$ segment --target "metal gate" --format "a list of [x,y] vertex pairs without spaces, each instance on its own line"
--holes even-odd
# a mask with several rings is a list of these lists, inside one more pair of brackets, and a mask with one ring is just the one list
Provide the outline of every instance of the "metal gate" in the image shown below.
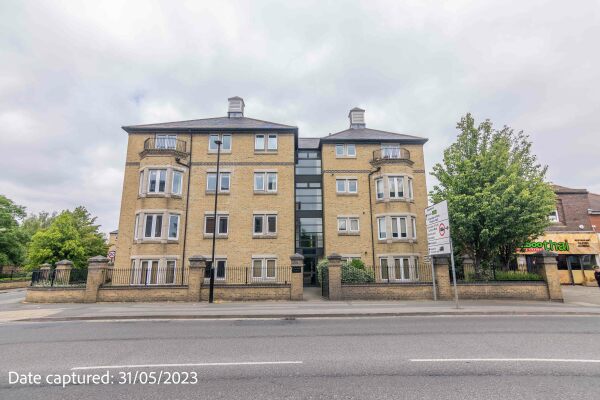
[[320,272],[320,278],[322,293],[322,297],[329,299],[329,284],[328,269],[327,267],[323,267]]

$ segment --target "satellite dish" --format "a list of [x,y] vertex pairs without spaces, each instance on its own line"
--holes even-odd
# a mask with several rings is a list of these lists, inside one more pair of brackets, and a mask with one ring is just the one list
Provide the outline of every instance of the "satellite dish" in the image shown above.
[[579,229],[582,230],[583,230],[585,226],[582,224],[580,226],[579,224]]

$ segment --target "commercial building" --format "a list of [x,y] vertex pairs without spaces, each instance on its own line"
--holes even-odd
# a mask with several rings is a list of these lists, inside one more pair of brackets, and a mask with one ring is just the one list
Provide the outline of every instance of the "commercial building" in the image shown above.
[[558,253],[558,266],[561,283],[567,283],[582,284],[584,273],[589,281],[593,277],[592,267],[600,264],[600,242],[596,231],[597,227],[592,220],[592,204],[598,196],[589,193],[586,189],[576,189],[553,185],[556,196],[556,208],[549,217],[551,225],[541,237],[527,243],[520,250],[520,263],[526,262],[531,263],[532,259],[531,254],[543,249]]
[[[194,120],[122,127],[129,134],[115,264],[115,268],[130,268],[131,284],[179,284],[184,278],[180,273],[191,255],[211,256],[213,230],[216,225],[216,278],[228,281],[228,267],[251,266],[252,279],[275,279],[279,266],[289,265],[289,256],[297,252],[304,256],[304,284],[315,284],[316,265],[323,255],[337,252],[347,259],[361,258],[366,264],[381,267],[395,266],[387,279],[409,281],[427,253],[426,233],[423,216],[427,201],[423,151],[424,138],[366,128],[364,109],[353,108],[349,114],[350,128],[319,138],[298,138],[298,127],[245,117],[244,99],[234,97],[229,99],[227,116]],[[221,141],[220,174],[217,178],[217,141]],[[212,214],[217,190],[219,194],[216,222]]]

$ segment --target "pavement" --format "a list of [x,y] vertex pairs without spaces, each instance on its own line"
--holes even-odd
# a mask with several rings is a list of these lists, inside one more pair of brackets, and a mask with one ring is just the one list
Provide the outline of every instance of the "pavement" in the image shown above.
[[314,293],[310,292],[311,301],[293,302],[277,302],[273,301],[228,303],[180,303],[174,302],[152,303],[35,304],[24,303],[25,290],[21,289],[9,290],[0,292],[0,322],[21,321],[99,320],[124,319],[170,319],[267,318],[368,317],[438,315],[600,315],[600,289],[591,287],[571,286],[563,286],[565,303],[537,301],[492,300],[460,301],[458,310],[452,301],[324,301]]
[[[597,399],[600,391],[600,316],[547,315],[543,316],[453,316],[408,316],[400,318],[319,318],[309,319],[77,321],[14,322],[0,325],[0,398],[4,400],[101,399],[373,399],[544,399]],[[87,376],[106,376],[106,385],[100,382],[61,386],[65,379],[83,379]],[[28,375],[40,377],[40,384],[28,381]]]

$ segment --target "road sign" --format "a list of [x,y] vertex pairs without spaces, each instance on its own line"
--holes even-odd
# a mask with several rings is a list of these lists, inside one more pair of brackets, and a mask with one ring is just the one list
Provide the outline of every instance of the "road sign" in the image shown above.
[[447,201],[442,202],[426,208],[425,212],[428,244],[429,245],[428,250],[429,255],[437,255],[448,254],[451,252],[450,239],[450,228],[447,205]]

